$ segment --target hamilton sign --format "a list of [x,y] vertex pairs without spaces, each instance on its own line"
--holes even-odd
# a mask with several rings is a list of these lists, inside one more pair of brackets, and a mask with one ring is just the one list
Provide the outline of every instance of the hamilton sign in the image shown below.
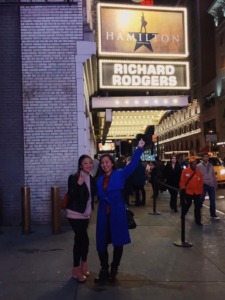
[[186,90],[190,88],[189,77],[189,62],[157,61],[146,61],[124,60],[114,60],[100,59],[99,62],[100,89],[140,89],[181,90]]
[[169,58],[185,58],[189,56],[188,49],[187,20],[187,12],[186,8],[179,8],[169,7],[125,5],[100,3],[98,6],[98,52],[99,56],[136,57],[140,57]]

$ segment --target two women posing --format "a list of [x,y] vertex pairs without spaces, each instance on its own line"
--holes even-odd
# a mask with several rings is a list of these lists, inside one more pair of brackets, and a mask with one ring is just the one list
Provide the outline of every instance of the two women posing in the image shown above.
[[[99,275],[94,282],[102,282],[115,279],[122,256],[123,252],[123,245],[131,243],[127,222],[125,201],[123,197],[123,190],[125,181],[133,172],[137,166],[145,144],[144,140],[140,140],[137,149],[134,154],[130,163],[124,169],[116,169],[116,165],[112,156],[108,154],[102,155],[99,162],[99,174],[96,182],[90,174],[93,168],[93,161],[89,156],[84,155],[79,158],[78,165],[78,172],[74,175],[70,175],[68,181],[68,191],[70,199],[66,213],[75,234],[73,251],[74,265],[72,272],[72,276],[80,282],[85,282],[89,272],[87,263],[87,259],[89,244],[89,240],[87,232],[87,228],[93,207],[93,199],[96,192],[99,202],[98,207],[96,231],[96,237],[97,249],[101,267]],[[113,246],[113,255],[112,262],[109,267],[108,246],[111,242]]]

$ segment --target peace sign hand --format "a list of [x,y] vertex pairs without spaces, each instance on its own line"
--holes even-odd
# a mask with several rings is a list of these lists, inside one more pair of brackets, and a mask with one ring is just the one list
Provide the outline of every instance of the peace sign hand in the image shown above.
[[83,173],[84,172],[80,171],[78,181],[77,181],[79,185],[82,185],[84,182],[84,178]]

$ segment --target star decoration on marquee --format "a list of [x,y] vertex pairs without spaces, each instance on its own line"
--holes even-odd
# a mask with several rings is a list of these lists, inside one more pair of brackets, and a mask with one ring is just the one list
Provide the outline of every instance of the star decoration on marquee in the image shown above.
[[136,40],[136,44],[134,50],[135,51],[141,47],[141,46],[145,46],[146,47],[151,51],[153,52],[153,50],[152,46],[150,42],[150,40],[154,38],[156,34],[154,33],[142,33],[134,32],[133,34]]

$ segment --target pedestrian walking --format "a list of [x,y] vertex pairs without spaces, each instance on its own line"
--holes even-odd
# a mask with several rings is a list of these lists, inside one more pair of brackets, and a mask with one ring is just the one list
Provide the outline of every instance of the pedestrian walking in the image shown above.
[[94,178],[90,174],[93,168],[93,160],[87,155],[82,155],[78,161],[78,170],[76,174],[69,176],[68,181],[68,188],[69,200],[68,205],[66,211],[66,216],[75,234],[74,238],[73,255],[73,264],[72,277],[75,278],[79,282],[85,282],[86,278],[89,274],[87,259],[89,247],[89,239],[87,231],[90,217],[93,209],[94,201],[94,196],[96,192],[96,186]]
[[210,217],[213,219],[218,220],[221,218],[220,217],[216,215],[216,210],[215,195],[215,191],[217,187],[217,181],[213,165],[209,162],[209,157],[208,153],[205,153],[202,157],[202,162],[200,162],[197,166],[197,167],[201,172],[203,175],[203,193],[201,198],[202,200],[202,204],[205,200],[205,197],[207,193],[208,193],[210,204],[210,209],[209,207],[210,213]]
[[118,158],[117,162],[116,163],[116,168],[119,169],[123,169],[127,164],[126,157],[122,155],[121,154]]
[[142,161],[140,158],[138,165],[131,176],[132,185],[135,195],[135,204],[136,206],[145,205],[146,201],[145,180],[146,181],[145,167],[142,163]]
[[[180,165],[181,169],[182,170],[186,168],[187,168],[187,163],[184,159],[183,154],[179,154],[178,156],[177,154],[177,160]],[[179,205],[181,206],[182,204],[182,200],[185,200],[183,199],[182,199],[183,195],[180,190],[179,192],[180,201]]]
[[177,157],[177,160],[180,165],[182,170],[186,168],[187,168],[187,163],[184,159],[183,155],[181,154],[180,153]]
[[177,212],[177,199],[179,188],[179,184],[182,170],[180,165],[177,160],[175,155],[173,155],[170,160],[165,167],[164,172],[164,176],[166,184],[169,184],[168,189],[170,196],[170,208],[175,212]]
[[185,199],[184,207],[182,209],[182,216],[185,216],[189,210],[189,209],[192,204],[192,199],[194,202],[194,213],[195,223],[198,225],[202,225],[201,218],[201,195],[203,191],[203,176],[201,172],[197,169],[197,161],[195,157],[190,157],[189,160],[189,165],[190,166],[185,169],[183,169],[180,180],[180,188]]
[[[130,195],[134,194],[133,193],[132,181],[131,174],[126,180],[124,184],[123,192],[123,196],[125,203],[127,207],[130,206]],[[126,165],[130,163],[130,157],[120,156],[116,164],[116,168],[119,169],[123,169]]]
[[153,191],[152,197],[153,199],[157,199],[159,192],[158,176],[158,172],[157,163],[156,161],[150,161],[149,166],[150,166],[148,175],[149,183],[151,183],[152,187],[152,193]]
[[[138,146],[132,158],[130,163],[126,165],[123,169],[117,169],[113,157],[109,154],[102,155],[100,159],[100,166],[102,173],[97,179],[97,194],[99,201],[97,216],[96,235],[97,249],[101,267],[98,277],[95,280],[96,283],[101,283],[110,280],[115,280],[123,253],[123,246],[131,242],[127,223],[125,202],[123,198],[123,190],[125,181],[133,172],[137,166],[145,144],[145,142],[141,139],[138,144]],[[108,245],[112,243],[113,247],[113,256],[110,271],[109,270],[109,264]]]
[[157,175],[158,184],[158,188],[161,193],[166,190],[165,186],[163,186],[161,182],[163,182],[164,170],[165,167],[164,164],[160,158],[161,157],[156,156],[155,159],[156,163]]
[[124,197],[125,203],[127,207],[131,206],[130,200],[130,196],[133,195],[133,191],[132,180],[131,176],[128,177],[125,182],[123,191],[124,195]]

